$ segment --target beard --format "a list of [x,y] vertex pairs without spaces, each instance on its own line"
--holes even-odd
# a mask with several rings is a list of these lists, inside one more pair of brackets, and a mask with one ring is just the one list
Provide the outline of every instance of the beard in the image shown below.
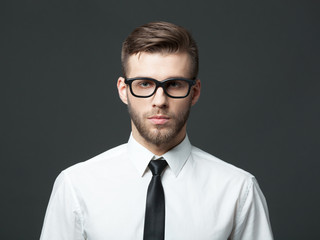
[[[180,132],[185,125],[189,116],[190,111],[191,107],[191,99],[186,109],[176,114],[169,113],[167,110],[163,110],[159,108],[154,110],[149,113],[146,113],[139,116],[136,110],[131,106],[130,101],[128,101],[128,111],[131,118],[140,135],[148,142],[154,145],[159,146],[163,144],[167,144],[174,140],[175,138]],[[170,117],[171,122],[170,126],[156,125],[157,126],[148,127],[144,121],[146,121],[148,117],[152,116],[157,114],[162,114]]]

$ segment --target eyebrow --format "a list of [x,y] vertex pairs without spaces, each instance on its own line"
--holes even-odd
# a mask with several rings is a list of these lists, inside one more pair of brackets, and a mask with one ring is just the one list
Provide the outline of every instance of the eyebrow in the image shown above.
[[[191,78],[182,76],[174,75],[175,76],[170,76],[164,79],[158,79],[148,76],[139,76],[129,77],[132,78],[149,78],[154,79],[158,81],[162,81],[173,78],[178,78],[178,79],[180,78],[185,79],[189,79],[193,80],[196,78]],[[127,78],[129,78],[128,76]]]

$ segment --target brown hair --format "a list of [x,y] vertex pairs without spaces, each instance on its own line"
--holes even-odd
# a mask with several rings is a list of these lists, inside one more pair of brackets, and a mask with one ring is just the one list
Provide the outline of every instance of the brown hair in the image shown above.
[[196,78],[198,73],[198,68],[199,63],[198,50],[196,43],[189,32],[184,28],[171,23],[165,22],[152,22],[141,26],[135,29],[127,38],[124,42],[122,46],[121,60],[122,64],[122,68],[124,76],[126,76],[127,70],[127,65],[128,59],[131,55],[136,54],[143,52],[154,53],[177,53],[186,52],[190,56],[191,62],[191,67],[190,72],[192,78]]

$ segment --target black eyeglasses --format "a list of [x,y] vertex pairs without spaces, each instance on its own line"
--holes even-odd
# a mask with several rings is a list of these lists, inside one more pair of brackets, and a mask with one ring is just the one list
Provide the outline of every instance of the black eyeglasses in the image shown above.
[[162,87],[166,95],[172,98],[184,98],[188,96],[190,92],[192,86],[196,83],[195,79],[177,78],[169,78],[165,80],[161,81],[157,81],[156,79],[145,77],[137,77],[135,78],[125,78],[125,83],[129,85],[131,93],[133,96],[141,98],[147,98],[153,95],[157,91],[158,87]]

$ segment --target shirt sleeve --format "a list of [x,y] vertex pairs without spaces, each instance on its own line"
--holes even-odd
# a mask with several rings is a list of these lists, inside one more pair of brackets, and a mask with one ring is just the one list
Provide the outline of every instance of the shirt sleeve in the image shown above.
[[74,190],[68,177],[63,171],[57,178],[54,185],[49,202],[46,213],[42,230],[40,240],[86,240],[85,236],[83,232],[83,220],[79,203]]
[[231,237],[232,240],[273,240],[273,236],[270,223],[268,209],[266,201],[264,196],[255,178],[253,176],[248,184],[244,195],[241,200],[238,207],[238,211],[236,219],[235,226],[233,233]]

